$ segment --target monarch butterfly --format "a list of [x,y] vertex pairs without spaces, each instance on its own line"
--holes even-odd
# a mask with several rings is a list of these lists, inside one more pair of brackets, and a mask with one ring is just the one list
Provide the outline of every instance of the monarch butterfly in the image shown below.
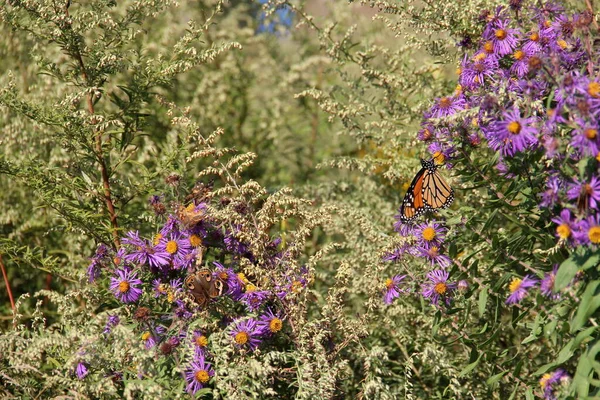
[[420,216],[424,211],[432,211],[441,208],[448,208],[454,199],[454,194],[453,190],[437,171],[437,167],[434,160],[421,160],[422,169],[416,175],[407,191],[403,200],[400,212],[400,220],[405,223],[413,220]]

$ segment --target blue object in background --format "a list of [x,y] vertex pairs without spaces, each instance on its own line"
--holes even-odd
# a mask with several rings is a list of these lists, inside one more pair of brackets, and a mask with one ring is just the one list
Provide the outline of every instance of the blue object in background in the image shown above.
[[[284,33],[288,33],[292,25],[294,14],[292,10],[286,7],[279,8],[267,18],[265,12],[261,10],[260,14],[258,14],[258,20],[259,24],[257,29],[257,33],[269,33],[277,35]],[[257,0],[261,5],[268,3],[268,0]]]

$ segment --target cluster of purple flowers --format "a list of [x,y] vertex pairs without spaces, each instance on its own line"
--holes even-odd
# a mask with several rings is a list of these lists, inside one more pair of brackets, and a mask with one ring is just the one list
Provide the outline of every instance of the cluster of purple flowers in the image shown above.
[[[266,244],[261,258],[266,269],[278,271],[269,287],[260,288],[237,269],[243,257],[247,262],[256,263],[257,258],[238,237],[238,227],[223,229],[220,223],[207,214],[207,203],[201,203],[178,209],[176,214],[166,216],[166,222],[152,239],[146,239],[135,231],[128,232],[122,240],[122,246],[115,251],[104,245],[100,245],[88,268],[88,277],[91,282],[99,281],[103,276],[109,278],[109,289],[119,302],[133,307],[133,319],[140,323],[141,333],[140,338],[146,349],[156,349],[166,356],[175,351],[186,338],[190,336],[195,352],[184,373],[187,381],[187,392],[194,393],[206,385],[215,373],[207,359],[210,357],[208,335],[199,331],[187,332],[187,324],[173,323],[182,320],[190,320],[200,312],[208,311],[230,333],[232,346],[245,351],[254,351],[265,341],[283,329],[285,317],[277,305],[299,292],[308,284],[308,269],[302,268],[298,273],[288,268],[274,268],[285,262],[285,253],[280,250],[281,240],[277,238]],[[216,297],[208,288],[205,295],[210,296],[205,304],[198,304],[187,287],[187,278],[196,278],[195,272],[208,266],[212,280],[223,283],[222,290]],[[103,332],[108,340],[114,327],[120,323],[119,315],[109,315]],[[81,363],[77,368],[77,376],[81,379],[89,373],[90,365]],[[154,196],[150,204],[156,209],[161,203],[161,197]],[[230,260],[228,267],[213,259]],[[167,207],[159,207],[163,216]],[[212,306],[214,302],[220,303],[218,309]],[[206,256],[210,251],[213,260]]]
[[[499,7],[495,13],[486,15],[486,23],[477,51],[465,55],[458,69],[459,81],[455,94],[437,99],[425,116],[418,138],[428,144],[430,153],[441,152],[448,161],[458,157],[457,148],[476,147],[484,140],[491,150],[500,153],[496,167],[500,175],[508,179],[515,177],[514,167],[521,167],[528,154],[537,154],[547,158],[542,172],[546,178],[546,187],[540,190],[540,206],[555,212],[556,234],[561,242],[573,246],[600,245],[600,220],[597,212],[600,201],[600,179],[597,166],[600,161],[600,138],[598,134],[600,109],[600,85],[594,64],[598,60],[586,42],[593,16],[588,11],[568,16],[560,5],[548,3],[523,11],[532,23],[528,26],[511,18],[509,11]],[[578,175],[572,173],[582,161],[586,166]]]
[[[538,204],[541,214],[553,228],[559,245],[571,250],[581,245],[596,250],[600,244],[600,134],[600,84],[597,52],[592,45],[590,26],[595,20],[590,10],[568,15],[560,5],[550,2],[540,2],[535,6],[525,10],[520,3],[514,19],[510,9],[499,7],[494,12],[482,13],[483,30],[479,41],[471,40],[474,50],[463,56],[458,69],[458,85],[453,93],[436,99],[425,114],[417,138],[426,144],[430,153],[445,160],[449,169],[458,161],[470,162],[469,152],[477,151],[488,156],[493,152],[496,156],[496,179],[507,182],[521,179],[528,184],[527,196],[531,193],[531,204]],[[437,269],[426,274],[431,283],[423,286],[422,294],[436,304],[442,297],[447,303],[456,285],[447,283],[449,276],[446,270],[453,261],[439,253],[447,230],[438,222],[423,223],[416,226],[398,222],[394,227],[401,235],[413,237],[385,258],[395,261],[407,254],[425,258]],[[543,296],[557,300],[561,295],[553,290],[558,267],[554,266],[553,270],[515,278],[508,284],[509,294],[506,304],[515,304],[523,300],[532,288],[538,287]],[[559,369],[555,373],[545,375],[540,382],[546,399],[554,399],[556,386],[568,376]],[[399,288],[406,276],[396,276],[386,282],[385,302],[389,303],[403,291]]]
[[[427,280],[421,284],[421,295],[430,300],[432,304],[437,305],[442,300],[446,305],[450,305],[453,294],[458,287],[458,283],[449,281],[449,274],[446,270],[452,263],[451,259],[442,252],[443,246],[449,228],[440,222],[434,221],[412,224],[402,224],[398,216],[395,228],[406,240],[403,245],[385,256],[383,260],[392,261],[398,261],[406,256],[421,258],[427,261],[434,269],[426,275]],[[409,292],[409,288],[400,288],[407,275],[396,275],[386,280],[384,292],[384,303],[389,304],[403,293]]]

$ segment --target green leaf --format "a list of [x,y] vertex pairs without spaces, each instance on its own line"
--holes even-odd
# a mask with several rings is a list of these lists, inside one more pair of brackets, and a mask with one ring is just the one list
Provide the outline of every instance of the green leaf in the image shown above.
[[588,283],[586,288],[582,296],[576,313],[571,322],[571,334],[583,327],[588,322],[588,318],[600,307],[600,281],[596,280]]
[[555,291],[559,291],[565,288],[572,281],[579,269],[579,265],[575,262],[575,253],[566,260],[561,264],[558,270],[555,278],[554,289]]
[[485,285],[481,290],[479,294],[478,303],[478,307],[479,315],[483,317],[485,310],[488,298],[488,289]]
[[497,383],[508,371],[504,371],[502,372],[492,376],[486,380],[486,383],[491,386]]
[[584,340],[592,335],[598,328],[593,326],[592,326],[577,334],[573,345],[574,347],[578,347],[583,341]]
[[458,375],[458,377],[463,377],[465,376],[475,369],[479,362],[481,358],[481,355],[479,355],[477,359],[473,362],[466,366]]

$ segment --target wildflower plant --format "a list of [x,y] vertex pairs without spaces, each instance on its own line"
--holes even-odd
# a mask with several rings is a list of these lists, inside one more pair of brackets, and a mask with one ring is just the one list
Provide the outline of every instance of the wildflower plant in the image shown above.
[[[5,206],[0,211],[0,264],[6,288],[0,343],[0,397],[204,398],[593,398],[598,395],[598,305],[600,225],[598,27],[593,3],[475,0],[455,2],[325,2],[316,13],[310,3],[282,0],[243,2],[129,0],[125,1],[10,1],[0,2],[0,53],[3,57],[0,79],[0,199]],[[430,160],[454,190],[455,200],[447,210],[424,207],[418,218],[405,223],[398,209],[421,159]]]

